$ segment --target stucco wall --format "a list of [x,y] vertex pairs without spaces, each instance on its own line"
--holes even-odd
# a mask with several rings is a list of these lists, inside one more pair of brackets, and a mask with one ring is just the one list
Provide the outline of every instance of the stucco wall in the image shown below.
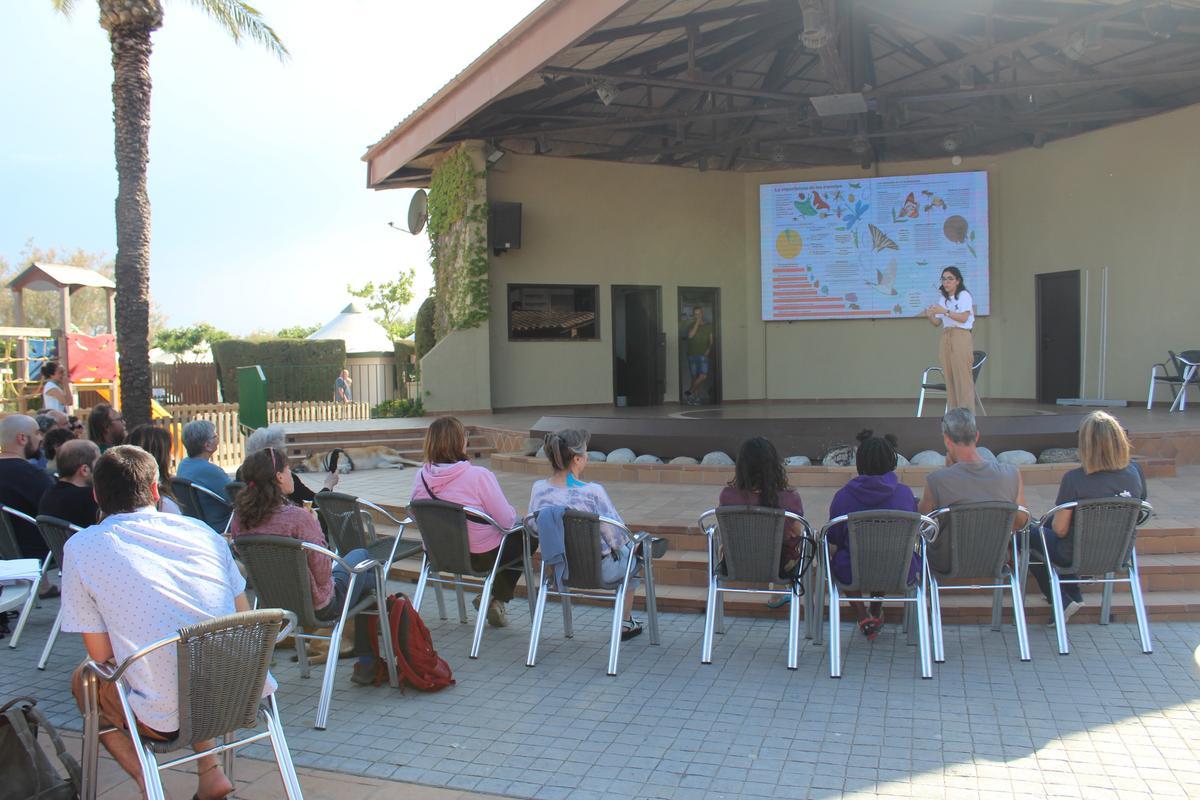
[[[508,155],[489,175],[489,199],[523,202],[523,249],[492,259],[492,400],[494,407],[612,402],[611,285],[620,284],[661,285],[667,343],[667,400],[678,399],[676,289],[681,285],[721,287],[723,390],[725,400],[768,398],[913,397],[921,369],[936,362],[938,332],[922,319],[764,323],[759,318],[758,186],[767,182],[985,169],[989,175],[991,234],[991,315],[976,323],[976,347],[992,354],[980,384],[984,397],[1033,398],[1036,385],[1034,275],[1070,269],[1092,269],[1091,335],[1087,348],[1087,396],[1096,395],[1099,270],[1111,267],[1107,397],[1143,399],[1149,364],[1164,357],[1167,348],[1197,347],[1194,278],[1198,261],[1193,231],[1200,202],[1200,105],[1032,149],[964,161],[954,168],[948,158],[881,165],[867,172],[856,167],[737,174]],[[505,287],[508,283],[599,283],[601,341],[588,343],[508,342]]]
[[453,331],[441,339],[421,360],[422,389],[424,393],[423,405],[429,412],[484,411],[493,407],[490,386],[490,367],[488,355],[489,328],[486,324],[469,329]]

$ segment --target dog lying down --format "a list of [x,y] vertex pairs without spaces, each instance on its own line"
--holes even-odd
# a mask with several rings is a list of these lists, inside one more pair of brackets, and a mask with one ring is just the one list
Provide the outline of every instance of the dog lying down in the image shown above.
[[383,446],[339,448],[331,451],[311,453],[306,459],[293,469],[297,472],[330,472],[332,463],[336,460],[336,471],[340,474],[347,474],[352,471],[391,468],[403,469],[405,465],[420,466],[420,462],[413,461],[404,457],[395,449]]

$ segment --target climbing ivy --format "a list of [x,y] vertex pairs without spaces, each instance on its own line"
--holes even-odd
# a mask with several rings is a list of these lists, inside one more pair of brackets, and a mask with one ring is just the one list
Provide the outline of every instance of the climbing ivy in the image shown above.
[[487,248],[487,210],[484,172],[475,168],[465,142],[452,149],[433,170],[428,195],[428,231],[430,242],[430,261],[434,270],[436,305],[435,325],[438,340],[449,331],[475,327],[489,317],[489,262]]

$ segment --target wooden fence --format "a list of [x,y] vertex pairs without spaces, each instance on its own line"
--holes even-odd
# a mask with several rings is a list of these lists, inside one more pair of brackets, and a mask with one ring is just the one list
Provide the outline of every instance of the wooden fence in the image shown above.
[[[219,445],[212,461],[223,468],[234,469],[244,461],[244,438],[238,426],[238,404],[209,404],[181,405],[165,406],[172,416],[164,425],[171,431],[175,444],[175,459],[176,463],[186,455],[182,443],[182,426],[194,420],[201,419],[211,421],[216,429]],[[370,418],[370,406],[366,403],[337,403],[329,401],[301,401],[297,402],[268,402],[268,423],[273,424],[285,424],[297,422],[336,421]]]
[[167,404],[216,404],[218,400],[218,388],[216,366],[211,363],[180,363],[176,364],[151,364],[152,384],[156,391],[156,398]]

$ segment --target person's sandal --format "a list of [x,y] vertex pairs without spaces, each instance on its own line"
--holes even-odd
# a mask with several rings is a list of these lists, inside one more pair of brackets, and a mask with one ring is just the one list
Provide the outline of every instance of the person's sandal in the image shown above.
[[865,637],[870,641],[874,641],[878,635],[883,626],[883,622],[880,618],[874,617],[869,617],[858,622],[858,627]]
[[627,641],[640,635],[643,629],[642,622],[631,617],[622,621],[621,641]]
[[766,606],[770,609],[775,609],[783,607],[789,604],[791,598],[791,594],[785,594],[783,595],[778,595],[772,596],[768,601]]

